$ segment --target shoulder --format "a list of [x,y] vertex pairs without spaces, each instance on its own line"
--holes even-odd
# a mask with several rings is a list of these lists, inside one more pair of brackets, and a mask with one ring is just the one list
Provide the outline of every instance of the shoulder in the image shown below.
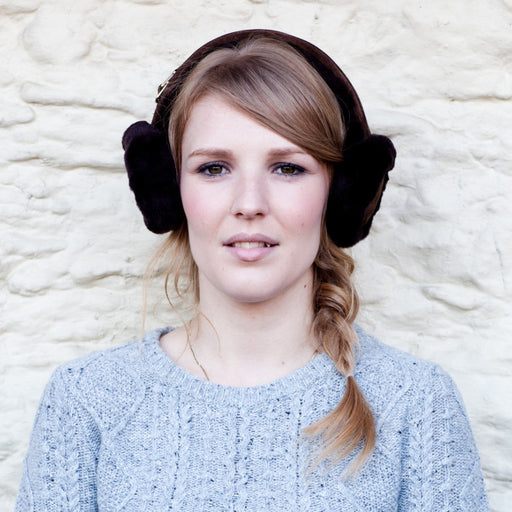
[[356,367],[356,378],[372,405],[377,415],[383,415],[391,410],[399,403],[406,404],[409,410],[422,407],[428,407],[426,403],[435,400],[443,400],[449,397],[458,413],[465,415],[464,407],[459,393],[453,380],[438,364],[418,358],[408,353],[384,344],[357,326],[356,331],[359,338],[359,358]]
[[368,368],[380,375],[384,373],[392,380],[406,380],[413,378],[417,381],[429,380],[433,378],[447,379],[451,380],[447,373],[437,364],[430,361],[419,358],[409,353],[390,346],[383,343],[371,335],[367,333],[360,327],[356,325],[356,331],[359,341],[359,352],[356,366],[356,370],[366,374]]
[[360,341],[360,358],[356,370],[356,377],[376,416],[380,450],[391,456],[400,457],[400,465],[405,469],[402,478],[407,481],[407,492],[403,493],[404,509],[437,510],[442,508],[441,504],[452,503],[450,510],[488,510],[487,502],[478,453],[467,414],[457,387],[451,377],[439,366],[383,344],[357,328]]
[[157,345],[160,335],[169,329],[158,329],[149,333],[139,340],[135,340],[118,347],[101,351],[97,351],[59,366],[52,376],[48,388],[57,399],[64,402],[74,402],[74,407],[78,406],[86,409],[101,429],[108,430],[120,428],[123,422],[143,399],[146,386],[145,378],[146,372],[142,371],[146,365],[143,353],[149,351],[151,345]]

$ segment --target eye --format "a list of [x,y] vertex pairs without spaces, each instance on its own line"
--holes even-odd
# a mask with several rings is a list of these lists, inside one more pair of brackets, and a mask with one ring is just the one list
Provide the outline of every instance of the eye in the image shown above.
[[200,168],[196,171],[207,176],[221,176],[227,172],[227,168],[223,163],[219,162],[211,162],[198,167]]
[[305,172],[305,170],[303,167],[290,163],[281,163],[274,166],[274,172],[281,175],[288,176],[293,176],[301,174]]

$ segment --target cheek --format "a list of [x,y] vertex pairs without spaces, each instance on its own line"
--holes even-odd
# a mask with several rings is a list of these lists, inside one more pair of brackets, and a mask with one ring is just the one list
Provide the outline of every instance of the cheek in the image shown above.
[[325,187],[312,187],[302,192],[300,196],[295,198],[292,202],[293,206],[293,216],[297,230],[301,230],[305,232],[316,231],[320,228],[322,224],[327,197],[327,193]]
[[208,226],[215,217],[215,208],[218,206],[211,196],[199,187],[193,185],[186,180],[183,180],[180,189],[183,207],[189,228],[189,230],[198,230],[207,229]]
[[198,202],[186,200],[189,199],[185,196],[182,196],[183,207],[189,228],[197,225],[202,224],[202,217],[201,213],[202,207],[198,206],[201,204]]

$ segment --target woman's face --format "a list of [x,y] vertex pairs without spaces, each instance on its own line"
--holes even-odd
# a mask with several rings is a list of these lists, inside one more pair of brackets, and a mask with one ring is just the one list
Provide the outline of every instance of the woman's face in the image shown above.
[[323,164],[286,139],[262,125],[217,97],[211,95],[202,98],[194,105],[183,135],[180,185],[183,204],[187,219],[191,251],[198,268],[201,300],[208,290],[238,302],[251,303],[264,302],[305,287],[312,279],[312,265],[318,250],[324,209],[329,189],[328,172]]

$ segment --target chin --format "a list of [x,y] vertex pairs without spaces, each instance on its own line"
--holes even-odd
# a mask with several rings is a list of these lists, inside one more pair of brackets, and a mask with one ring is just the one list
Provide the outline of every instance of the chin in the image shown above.
[[204,292],[204,297],[209,297],[215,302],[221,301],[225,299],[231,302],[249,305],[261,305],[265,303],[276,302],[281,298],[288,301],[298,298],[306,288],[310,289],[310,285],[312,281],[312,272],[310,267],[294,272],[288,272],[288,268],[271,269],[266,268],[238,271],[233,271],[222,273],[200,274],[199,279],[202,300]]
[[244,289],[237,292],[233,291],[233,292],[227,294],[231,299],[232,301],[237,302],[241,304],[245,304],[250,305],[250,304],[257,305],[266,303],[273,300],[280,294],[276,293],[269,293],[268,289],[260,292],[253,290],[249,293],[246,287]]
[[252,305],[261,305],[275,301],[283,298],[290,299],[290,294],[296,297],[298,288],[303,289],[305,280],[301,279],[297,281],[282,283],[266,279],[258,282],[250,281],[245,281],[224,290],[225,295],[229,297],[232,301],[242,304]]

